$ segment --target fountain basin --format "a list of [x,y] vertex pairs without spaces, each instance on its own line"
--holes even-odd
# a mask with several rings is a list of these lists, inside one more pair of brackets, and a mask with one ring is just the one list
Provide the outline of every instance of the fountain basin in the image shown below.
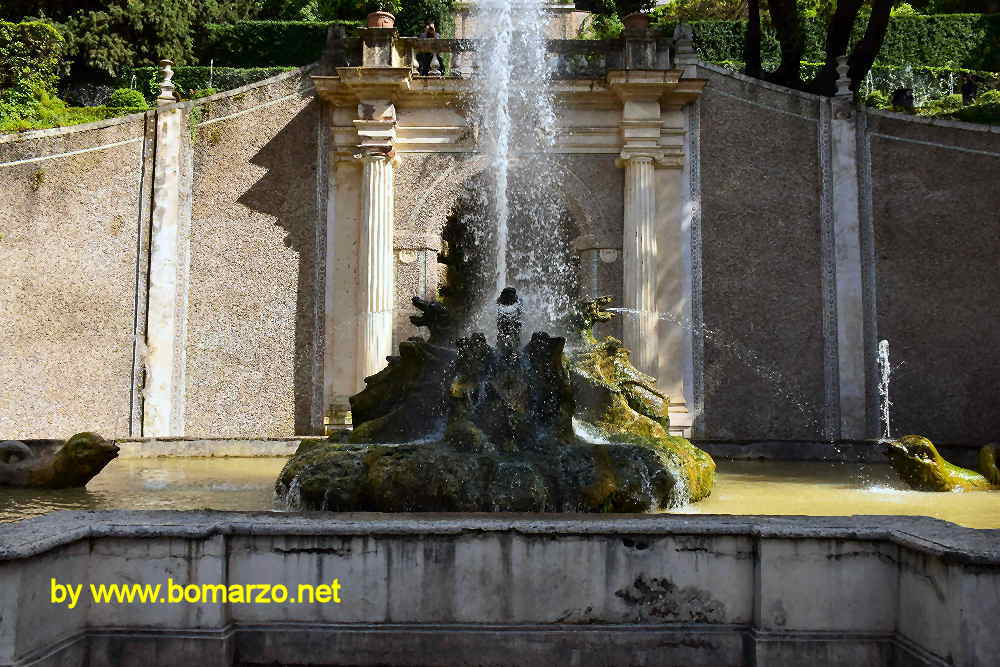
[[[127,512],[63,512],[10,525],[0,531],[0,665],[88,664],[93,665],[205,664],[442,665],[466,664],[695,665],[994,665],[1000,638],[993,630],[1000,601],[1000,542],[995,531],[978,531],[927,518],[853,517],[593,516],[308,514],[131,511]],[[296,592],[298,584],[339,583],[341,603],[257,604],[94,604],[85,599],[74,609],[50,603],[51,578],[62,584],[123,583],[198,585],[282,584]]]

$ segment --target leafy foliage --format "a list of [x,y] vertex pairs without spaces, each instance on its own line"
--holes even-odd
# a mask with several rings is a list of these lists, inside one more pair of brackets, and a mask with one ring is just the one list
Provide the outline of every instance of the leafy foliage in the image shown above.
[[864,104],[869,107],[880,109],[887,108],[890,104],[889,96],[884,92],[878,90],[874,90],[864,97]]
[[[921,65],[959,67],[979,70],[1000,71],[1000,15],[958,15],[946,15],[897,17],[892,19],[876,63],[887,65]],[[701,58],[710,62],[742,60],[746,21],[695,21],[690,24],[694,31],[695,45]],[[804,60],[817,62],[825,59],[825,22],[818,18],[803,18]],[[778,59],[780,50],[775,31],[765,24],[762,28],[762,57],[765,61]],[[860,19],[854,27],[851,44],[860,39],[866,24]],[[675,23],[661,19],[655,26],[671,34]]]
[[[317,61],[322,53],[330,23],[322,22],[287,21],[243,21],[229,24],[212,24],[205,26],[202,40],[198,50],[200,61],[205,64],[212,60],[218,65],[243,67],[300,66]],[[337,21],[348,26],[358,26],[357,22]]]
[[964,107],[953,114],[952,117],[956,119],[968,122],[981,123],[995,125],[1000,125],[1000,102],[993,103],[979,103]]
[[400,0],[362,0],[362,5],[366,13],[379,12],[386,12],[396,15],[403,9]]
[[53,26],[38,21],[15,23],[0,21],[0,122],[4,123],[29,117],[38,112],[41,106],[62,104],[54,94],[54,85],[58,78],[63,38]]
[[675,0],[670,3],[659,7],[653,12],[663,21],[688,22],[698,20],[741,20],[747,16],[748,9],[746,0]]
[[402,35],[415,36],[421,33],[426,23],[434,23],[439,33],[443,35],[452,35],[454,28],[454,0],[403,0],[401,10],[397,18],[397,27]]
[[[232,21],[247,17],[255,10],[254,4],[239,0],[127,0],[86,0],[74,2],[44,0],[32,4],[32,9],[59,23],[66,37],[66,56],[71,65],[72,75],[75,81],[107,79],[134,65],[152,64],[164,57],[179,63],[189,62],[194,56],[195,32],[208,22]],[[3,12],[12,12],[11,7],[5,5]]]
[[[867,100],[866,95],[885,95],[887,107],[892,93],[899,88],[911,88],[918,104],[925,104],[927,100],[939,98],[953,93],[965,75],[972,75],[984,85],[989,87],[1000,86],[1000,74],[959,68],[933,67],[921,66],[875,65],[861,88],[861,97]],[[801,62],[801,70],[804,78],[811,78],[823,67],[823,63]],[[740,61],[723,61],[715,63],[733,71],[743,71],[744,63]],[[774,66],[773,62],[765,62],[765,66]]]
[[1000,90],[993,89],[986,91],[979,95],[975,100],[976,104],[1000,104]]
[[655,4],[654,0],[578,0],[575,4],[577,9],[583,11],[588,11],[594,14],[605,17],[615,17],[620,18],[636,12],[651,10]]
[[579,38],[584,39],[592,39],[597,40],[608,39],[612,39],[620,37],[624,29],[624,25],[620,17],[616,15],[591,14],[586,17],[581,25]]
[[0,116],[0,133],[9,133],[69,126],[109,119],[146,111],[146,106],[131,108],[100,106],[84,107],[70,107],[57,97],[44,94],[32,108],[29,113],[19,117]]
[[950,94],[941,98],[930,101],[917,109],[917,115],[935,115],[952,113],[962,108],[963,104],[962,94]]

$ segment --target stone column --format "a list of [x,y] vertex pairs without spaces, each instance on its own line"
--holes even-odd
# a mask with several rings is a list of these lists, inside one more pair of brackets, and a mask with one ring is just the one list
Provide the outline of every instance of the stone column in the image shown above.
[[358,371],[361,378],[372,376],[386,366],[386,357],[392,353],[392,332],[395,284],[393,246],[394,186],[394,170],[391,158],[384,153],[370,152],[360,156],[364,163],[363,180],[363,207],[360,258],[360,301]]
[[657,361],[657,325],[658,317],[655,300],[657,245],[655,229],[656,212],[655,168],[653,155],[638,154],[629,156],[623,155],[621,162],[625,169],[625,185],[623,263],[624,272],[623,289],[624,307],[639,312],[627,314],[623,320],[624,343],[632,352],[633,363],[644,372],[654,372]]
[[[148,299],[142,436],[147,437],[177,436],[174,411],[174,388],[175,342],[177,329],[176,312],[178,264],[179,178],[180,153],[182,126],[182,110],[175,108],[164,108],[156,112],[156,140]],[[158,104],[162,107],[174,104],[171,61],[165,60],[160,62],[162,79]]]

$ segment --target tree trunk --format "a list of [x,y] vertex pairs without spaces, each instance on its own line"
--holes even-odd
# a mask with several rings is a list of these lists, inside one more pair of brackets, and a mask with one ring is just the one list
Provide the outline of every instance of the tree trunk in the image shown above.
[[824,67],[819,71],[809,86],[810,91],[823,95],[831,96],[836,93],[838,74],[836,69],[838,57],[846,55],[849,47],[853,26],[864,0],[838,0],[835,12],[831,18],[826,37],[826,55]]
[[857,43],[849,60],[849,75],[851,79],[851,89],[857,91],[870,70],[881,48],[889,22],[893,0],[872,0],[872,13],[866,31],[862,39]]
[[802,84],[800,71],[803,48],[803,40],[800,20],[796,0],[770,0],[768,4],[773,26],[777,34],[781,50],[781,61],[777,70],[769,77],[774,83],[801,90]]
[[748,23],[744,46],[745,75],[760,79],[762,75],[761,53],[760,0],[748,0]]

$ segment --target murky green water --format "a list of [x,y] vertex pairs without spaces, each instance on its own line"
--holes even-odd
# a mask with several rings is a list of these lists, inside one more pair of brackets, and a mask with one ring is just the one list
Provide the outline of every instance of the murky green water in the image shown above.
[[72,489],[52,491],[25,489],[0,489],[0,522],[11,521],[64,509],[104,510],[109,509],[164,510],[214,509],[219,510],[268,510],[273,508],[274,482],[287,459],[281,458],[162,458],[158,459],[118,459],[113,461],[83,489]]
[[[974,528],[1000,528],[1000,492],[924,493],[906,490],[887,466],[847,464],[721,461],[716,487],[709,499],[681,510],[691,514],[741,514],[820,515],[891,514],[932,516]],[[113,462],[84,489],[49,491],[0,489],[0,522],[9,522],[62,509],[163,509],[274,510],[273,483],[286,459],[280,458],[213,459],[120,459]]]
[[945,493],[914,492],[901,483],[888,465],[828,463],[758,462],[723,462],[718,463],[719,476],[711,497],[680,511],[693,514],[736,514],[837,516],[852,515],[909,515],[930,516],[974,528],[1000,528],[1000,491]]

